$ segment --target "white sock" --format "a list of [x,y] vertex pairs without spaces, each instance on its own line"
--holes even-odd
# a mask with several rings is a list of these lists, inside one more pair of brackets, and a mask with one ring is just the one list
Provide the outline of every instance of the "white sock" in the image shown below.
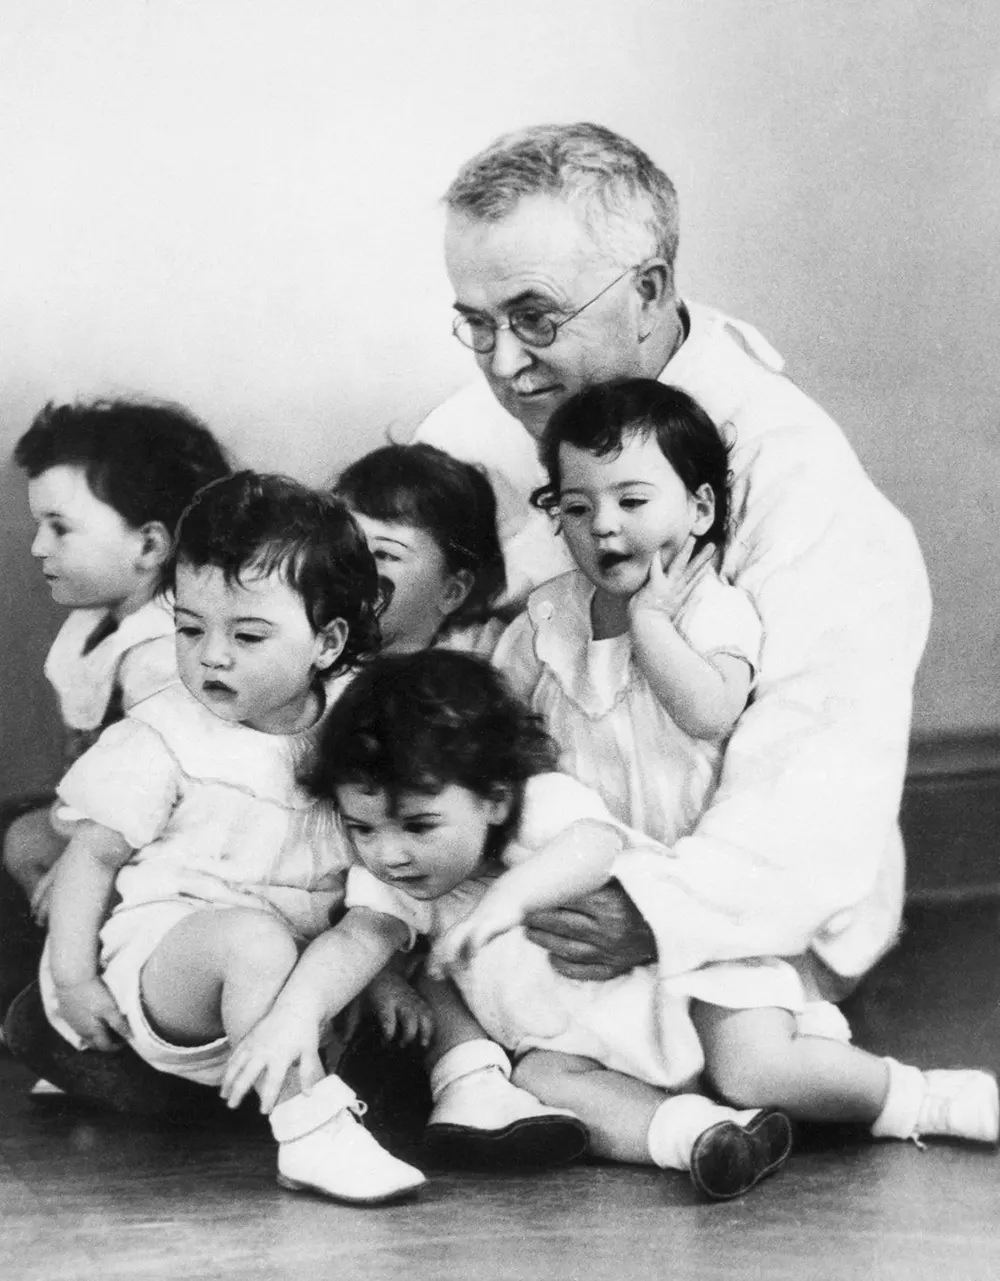
[[872,1136],[879,1137],[909,1139],[917,1134],[920,1113],[925,1091],[924,1075],[918,1068],[902,1064],[887,1056],[884,1060],[888,1069],[888,1088],[882,1110],[871,1127]]
[[753,1115],[756,1109],[740,1112],[720,1105],[701,1095],[683,1094],[666,1098],[658,1107],[651,1121],[647,1138],[647,1145],[652,1162],[662,1169],[689,1170],[693,1146],[701,1134],[720,1121],[733,1120],[740,1123]]
[[507,1055],[499,1045],[485,1038],[479,1038],[459,1044],[445,1052],[433,1067],[430,1074],[430,1085],[432,1097],[435,1102],[447,1087],[459,1079],[485,1069],[499,1069],[508,1080],[512,1070]]

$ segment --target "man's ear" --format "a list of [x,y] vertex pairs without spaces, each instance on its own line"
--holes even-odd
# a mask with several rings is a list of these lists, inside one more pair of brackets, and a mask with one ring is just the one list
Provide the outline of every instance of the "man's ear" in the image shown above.
[[671,268],[663,258],[656,257],[648,260],[635,269],[635,288],[639,298],[639,340],[644,343],[657,328],[664,314],[676,308],[673,273]]
[[165,564],[171,553],[173,542],[171,534],[163,523],[158,521],[149,521],[138,529],[141,541],[137,561],[137,568],[148,571],[157,571]]
[[672,270],[663,258],[655,257],[647,260],[636,269],[635,278],[635,286],[645,306],[660,310],[663,306],[674,302],[674,287]]
[[466,601],[474,584],[474,577],[470,570],[460,570],[450,575],[444,587],[440,602],[441,611],[446,617],[455,613]]
[[711,527],[715,518],[715,494],[710,484],[704,483],[689,497],[694,509],[694,516],[691,532],[699,536],[707,532]]
[[343,650],[348,638],[348,626],[345,620],[336,618],[319,630],[316,637],[318,647],[314,665],[318,671],[328,671],[336,662]]

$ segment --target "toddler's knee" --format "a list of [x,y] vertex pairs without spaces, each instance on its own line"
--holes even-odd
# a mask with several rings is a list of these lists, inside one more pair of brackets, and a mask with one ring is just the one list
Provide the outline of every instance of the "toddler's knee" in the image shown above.
[[14,820],[8,828],[4,836],[2,858],[4,869],[19,883],[23,883],[26,876],[36,875],[45,870],[36,868],[37,854],[35,847],[37,843],[31,839],[33,826],[27,821],[31,816],[27,815]]
[[595,1065],[588,1060],[579,1060],[567,1055],[539,1050],[531,1050],[516,1062],[511,1078],[515,1084],[540,1098],[559,1089],[569,1075],[593,1069]]
[[234,962],[246,968],[269,969],[273,966],[290,967],[298,958],[298,948],[294,938],[287,927],[277,918],[263,912],[251,909],[233,908],[219,913],[220,942]]
[[722,1059],[709,1065],[706,1073],[715,1089],[724,1101],[737,1108],[747,1108],[773,1105],[776,1101],[776,1093],[780,1088],[781,1066],[765,1056],[755,1056],[745,1052],[740,1055]]

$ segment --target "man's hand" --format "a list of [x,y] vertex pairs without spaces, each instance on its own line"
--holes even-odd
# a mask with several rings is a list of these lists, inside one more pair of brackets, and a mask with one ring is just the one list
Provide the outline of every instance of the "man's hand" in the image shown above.
[[587,980],[607,980],[656,959],[656,949],[653,934],[635,906],[618,884],[612,883],[566,907],[530,914],[526,922],[527,937],[549,952],[551,962],[556,971],[568,977]]
[[55,987],[59,1012],[84,1041],[86,1047],[108,1052],[119,1050],[128,1032],[128,1023],[106,985],[99,978],[95,977],[72,985]]

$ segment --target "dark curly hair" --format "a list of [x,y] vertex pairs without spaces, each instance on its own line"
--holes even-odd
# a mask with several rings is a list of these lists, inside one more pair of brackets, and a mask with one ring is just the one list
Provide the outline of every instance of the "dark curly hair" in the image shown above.
[[713,525],[695,541],[695,551],[711,542],[722,554],[729,534],[730,492],[729,448],[715,423],[695,399],[680,389],[651,379],[634,378],[591,385],[563,402],[549,418],[538,449],[549,482],[532,493],[532,504],[552,514],[558,509],[562,478],[558,453],[562,443],[586,450],[599,457],[619,454],[630,437],[655,438],[659,448],[692,495],[705,483],[711,487],[716,502]]
[[465,601],[443,624],[441,631],[486,620],[506,586],[504,561],[497,531],[496,501],[491,483],[483,471],[426,443],[406,445],[390,444],[370,452],[344,470],[336,481],[335,492],[354,510],[371,519],[404,524],[425,530],[439,547],[451,575],[466,571],[473,582]]
[[394,806],[404,792],[435,792],[450,785],[458,785],[481,797],[494,798],[499,788],[508,788],[513,801],[507,820],[492,829],[485,856],[497,860],[519,825],[526,779],[555,769],[558,753],[540,718],[529,711],[511,691],[502,675],[484,659],[467,653],[433,648],[410,654],[378,656],[352,683],[334,706],[323,727],[316,761],[307,785],[316,796],[336,800],[336,787],[347,784],[385,792]]
[[318,631],[339,617],[347,623],[347,641],[333,671],[356,666],[377,650],[380,640],[377,618],[381,602],[376,567],[360,529],[342,501],[329,494],[312,489],[288,477],[245,470],[206,486],[197,494],[179,521],[173,554],[164,572],[164,591],[173,591],[178,565],[219,568],[228,583],[241,582],[246,575],[280,573],[289,586],[301,596],[313,628]]
[[114,509],[133,529],[153,521],[162,523],[171,534],[184,510],[200,487],[232,471],[225,452],[208,428],[182,406],[165,402],[117,399],[58,405],[49,401],[14,447],[14,462],[32,479],[59,465],[80,467],[94,496]]

